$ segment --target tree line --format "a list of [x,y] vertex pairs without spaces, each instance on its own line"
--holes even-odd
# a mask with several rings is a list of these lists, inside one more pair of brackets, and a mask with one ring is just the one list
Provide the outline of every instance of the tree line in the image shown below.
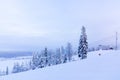
[[[68,43],[65,49],[64,47],[63,47],[56,49],[56,52],[49,51],[47,47],[42,51],[40,52],[35,52],[33,55],[32,61],[31,64],[32,69],[41,68],[48,66],[60,64],[70,62],[72,61],[72,56],[76,55],[75,51],[74,53],[73,51],[71,43]],[[80,59],[83,59],[87,58],[88,46],[86,31],[85,27],[83,26],[81,30],[81,33],[79,43],[78,50],[77,54]]]
[[[88,46],[86,31],[85,27],[83,26],[82,26],[80,38],[79,42],[78,51],[76,52],[75,53],[72,47],[72,44],[71,43],[67,43],[66,47],[57,48],[56,51],[48,50],[48,49],[46,46],[43,51],[37,52],[38,51],[33,52],[32,58],[30,62],[26,64],[23,64],[15,63],[13,67],[12,73],[16,73],[30,70],[31,69],[33,70],[39,68],[43,68],[49,66],[61,64],[73,61],[73,59],[74,61],[73,56],[76,56],[76,54],[78,58],[82,60],[83,59],[87,58]],[[6,69],[6,75],[10,74],[9,73],[8,66]]]

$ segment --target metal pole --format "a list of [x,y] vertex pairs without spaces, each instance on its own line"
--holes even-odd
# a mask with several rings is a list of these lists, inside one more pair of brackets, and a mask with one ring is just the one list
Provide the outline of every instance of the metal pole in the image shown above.
[[116,51],[118,47],[117,45],[118,37],[118,33],[116,31]]

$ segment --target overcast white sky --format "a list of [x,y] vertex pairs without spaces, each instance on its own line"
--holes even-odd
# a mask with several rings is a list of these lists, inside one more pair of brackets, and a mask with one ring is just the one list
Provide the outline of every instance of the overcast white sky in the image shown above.
[[112,35],[117,31],[119,32],[120,26],[120,0],[0,0],[0,50],[32,50],[39,49],[39,48],[47,46],[51,48],[58,47],[61,45],[65,45],[68,42],[72,42],[73,46],[77,46],[78,44],[80,34],[82,25],[86,26],[88,38],[89,43],[93,43],[93,42],[103,38],[108,37]]

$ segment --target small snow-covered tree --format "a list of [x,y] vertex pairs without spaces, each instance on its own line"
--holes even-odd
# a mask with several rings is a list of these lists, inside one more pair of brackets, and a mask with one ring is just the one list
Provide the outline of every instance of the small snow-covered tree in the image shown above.
[[86,30],[84,26],[83,25],[82,30],[79,42],[78,52],[78,56],[82,59],[86,58],[87,56],[88,43],[87,40]]
[[48,50],[49,49],[45,48],[44,53],[45,62],[45,66],[49,65],[48,64]]
[[37,58],[38,62],[37,60],[38,65],[37,68],[42,68],[42,56],[40,52],[38,55],[37,53],[38,59]]
[[46,47],[43,51],[39,52],[33,54],[32,63],[32,69],[38,68],[42,68],[48,66],[49,64],[48,59],[49,57],[47,48]]
[[[20,63],[15,63],[13,67],[13,69],[12,73],[16,73],[25,71],[29,70],[29,68],[26,62],[26,65],[25,63],[19,64]],[[9,73],[7,71],[6,69],[6,73]]]
[[27,63],[22,63],[20,66],[20,70],[21,72],[26,71],[30,70],[29,69],[28,63],[26,62]]
[[73,60],[72,59],[72,53],[73,55],[72,47],[71,43],[68,43],[66,49],[66,53],[69,61]]
[[52,58],[51,59],[51,63],[52,65],[56,65],[57,61],[56,52],[54,52],[56,51],[52,52],[51,56]]
[[53,56],[52,54],[54,54],[52,50],[50,51],[48,51],[48,66],[54,65],[53,64],[52,60]]
[[56,64],[61,64],[61,54],[60,49],[59,47],[56,51]]
[[45,67],[46,61],[46,57],[44,55],[44,51],[42,51],[39,55],[38,64],[38,68],[42,68]]
[[63,63],[66,63],[67,61],[67,57],[66,53],[63,57]]
[[21,72],[20,65],[19,63],[15,63],[13,67],[13,69],[12,73],[16,73]]
[[8,65],[6,68],[6,75],[8,75],[9,74]]
[[64,61],[65,55],[65,50],[63,46],[61,46],[61,63],[65,62]]
[[32,65],[31,66],[33,70],[37,67],[39,66],[39,54],[36,52],[33,53],[32,61]]

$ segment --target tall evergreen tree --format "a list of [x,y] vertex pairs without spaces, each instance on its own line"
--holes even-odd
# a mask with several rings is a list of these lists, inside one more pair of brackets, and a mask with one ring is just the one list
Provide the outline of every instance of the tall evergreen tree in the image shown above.
[[86,58],[87,56],[88,43],[87,40],[86,30],[84,26],[82,26],[82,28],[81,32],[82,30],[79,42],[78,52],[78,56],[82,59]]
[[49,65],[48,64],[48,52],[47,48],[45,48],[44,53],[45,62],[45,66]]

